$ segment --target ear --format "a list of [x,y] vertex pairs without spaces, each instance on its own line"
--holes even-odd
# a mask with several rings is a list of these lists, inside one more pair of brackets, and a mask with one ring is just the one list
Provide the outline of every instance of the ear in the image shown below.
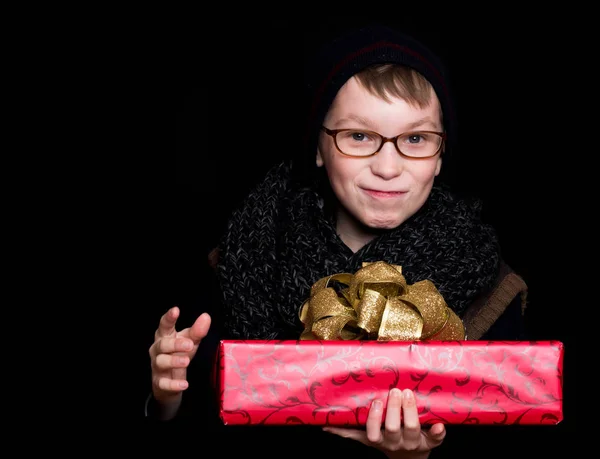
[[322,167],[324,164],[323,158],[319,147],[318,149],[317,147],[316,162],[317,167]]
[[435,176],[438,176],[441,170],[442,163],[442,159],[441,155],[440,155],[437,160],[435,172]]

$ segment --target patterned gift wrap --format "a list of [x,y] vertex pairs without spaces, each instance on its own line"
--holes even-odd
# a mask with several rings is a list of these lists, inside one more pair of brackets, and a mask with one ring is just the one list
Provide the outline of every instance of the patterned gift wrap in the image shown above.
[[359,426],[365,424],[371,402],[377,397],[385,401],[391,388],[409,388],[415,392],[421,423],[425,425],[441,422],[447,424],[558,424],[562,419],[563,344],[559,341],[473,341],[463,340],[441,341],[313,340],[270,341],[266,340],[222,340],[219,347],[215,371],[221,418],[224,424],[281,425],[309,424],[316,425]]

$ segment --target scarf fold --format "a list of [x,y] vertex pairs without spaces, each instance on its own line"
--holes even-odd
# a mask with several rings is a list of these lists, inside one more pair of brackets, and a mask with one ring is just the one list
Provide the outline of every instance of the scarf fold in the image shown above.
[[443,186],[435,184],[426,203],[418,212],[396,229],[382,234],[354,254],[336,234],[334,221],[326,211],[324,199],[315,188],[296,189],[292,185],[290,164],[282,163],[273,168],[232,215],[220,244],[219,278],[223,295],[226,338],[236,339],[297,339],[304,328],[297,315],[303,302],[309,295],[312,284],[324,276],[344,272],[355,273],[364,262],[383,261],[402,266],[402,272],[409,284],[428,279],[432,281],[452,309],[460,316],[477,295],[490,289],[499,267],[500,257],[497,237],[492,227],[480,221],[481,207],[479,202],[460,199]]

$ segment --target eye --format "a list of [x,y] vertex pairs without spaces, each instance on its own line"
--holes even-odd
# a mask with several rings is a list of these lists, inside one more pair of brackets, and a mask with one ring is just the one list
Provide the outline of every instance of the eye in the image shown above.
[[353,131],[348,131],[344,132],[344,138],[357,143],[370,142],[375,140],[374,137],[365,132],[352,130]]
[[406,137],[408,142],[412,144],[416,144],[421,142],[422,141],[426,140],[423,135],[418,133],[413,133],[415,134],[410,134]]
[[366,139],[366,134],[361,132],[356,131],[352,131],[348,133],[351,138],[355,141],[362,141]]

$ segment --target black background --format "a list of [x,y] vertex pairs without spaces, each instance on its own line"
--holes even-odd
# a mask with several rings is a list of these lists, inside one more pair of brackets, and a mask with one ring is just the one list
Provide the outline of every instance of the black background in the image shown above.
[[[540,339],[557,339],[565,342],[565,421],[534,440],[547,442],[548,452],[556,445],[570,445],[576,437],[578,336],[587,294],[580,286],[588,272],[577,261],[586,248],[590,232],[580,215],[587,209],[591,184],[584,176],[588,163],[579,157],[587,142],[581,133],[587,108],[585,86],[591,82],[590,60],[584,58],[588,37],[568,34],[552,22],[533,22],[516,14],[496,22],[491,16],[479,20],[427,21],[427,15],[384,23],[399,25],[425,42],[441,56],[449,70],[459,118],[459,144],[455,151],[454,174],[460,187],[483,198],[485,217],[497,227],[506,260],[528,282],[530,303],[526,318],[533,337]],[[143,401],[150,387],[147,349],[161,314],[174,304],[193,306],[200,300],[203,288],[203,265],[208,251],[214,246],[230,210],[271,165],[286,155],[285,143],[293,140],[282,130],[301,122],[298,116],[305,53],[344,23],[361,21],[334,17],[318,21],[264,20],[226,26],[215,32],[200,32],[190,51],[188,42],[185,57],[178,67],[182,79],[173,91],[176,118],[175,145],[168,157],[175,159],[175,176],[152,199],[149,223],[155,223],[153,254],[145,257],[154,268],[141,297],[145,300],[142,327],[144,337],[139,362],[141,379],[135,399]],[[241,146],[240,139],[254,139],[247,148]]]

